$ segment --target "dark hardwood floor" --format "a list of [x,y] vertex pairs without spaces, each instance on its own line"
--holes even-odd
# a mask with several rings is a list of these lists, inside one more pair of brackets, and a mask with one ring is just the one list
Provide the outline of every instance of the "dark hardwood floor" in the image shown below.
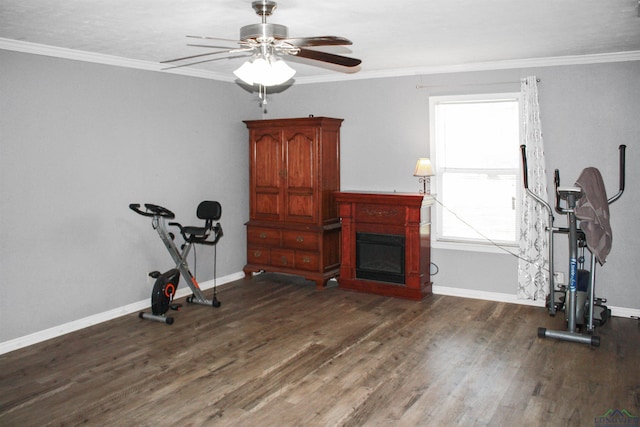
[[318,293],[314,283],[290,276],[264,274],[251,281],[241,280],[219,289],[220,309],[190,305],[175,314],[175,323],[171,326],[139,319],[133,314],[0,356],[0,426],[90,425],[113,426],[215,425],[228,426],[591,426],[610,409],[623,409],[640,416],[640,325],[633,319],[614,318],[597,330],[603,343],[596,349],[586,345],[536,338],[537,326],[563,329],[563,316],[549,317],[543,308],[436,295],[419,302],[348,292],[332,287]]

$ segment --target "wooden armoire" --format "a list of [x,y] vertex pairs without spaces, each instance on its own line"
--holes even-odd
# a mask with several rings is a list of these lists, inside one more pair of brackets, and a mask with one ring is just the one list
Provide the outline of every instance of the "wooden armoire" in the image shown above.
[[342,119],[311,116],[307,118],[261,120],[244,121],[249,129],[250,177],[250,216],[247,224],[247,263],[244,268],[245,277],[250,278],[256,271],[275,272],[299,275],[315,282],[318,289],[322,289],[329,279],[338,275],[340,264],[340,223],[334,193],[340,189],[340,128]]

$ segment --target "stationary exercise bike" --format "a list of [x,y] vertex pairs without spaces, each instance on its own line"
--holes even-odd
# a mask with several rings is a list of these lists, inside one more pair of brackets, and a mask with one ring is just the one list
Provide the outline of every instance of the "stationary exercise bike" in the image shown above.
[[[555,191],[555,212],[567,216],[567,227],[554,227],[553,209],[547,202],[528,188],[528,176],[526,152],[526,146],[521,144],[521,149],[523,164],[524,184],[527,194],[535,200],[547,210],[549,217],[549,225],[546,229],[548,236],[549,260],[549,291],[547,306],[550,315],[554,317],[558,310],[564,311],[568,330],[560,331],[538,327],[538,337],[543,338],[548,337],[566,341],[584,343],[596,347],[600,346],[600,337],[593,335],[595,327],[603,325],[610,316],[612,311],[605,306],[606,299],[595,297],[596,274],[596,253],[590,250],[590,270],[584,270],[584,249],[587,245],[587,239],[583,230],[578,227],[576,209],[579,199],[586,196],[583,189],[578,186],[572,187],[560,187],[560,177],[557,168],[554,175]],[[554,244],[553,237],[555,233],[567,234],[569,243],[569,287],[559,291],[565,295],[559,295],[555,288],[553,250]],[[619,192],[605,201],[608,206],[620,198],[625,189],[625,145],[619,145]],[[577,326],[585,326],[587,335],[582,335]],[[582,256],[577,256],[580,248]]]
[[214,281],[214,292],[211,300],[205,298],[196,279],[188,269],[187,257],[193,245],[198,244],[215,246],[223,235],[222,226],[218,223],[212,224],[221,217],[221,205],[216,201],[204,201],[199,204],[196,214],[198,218],[205,220],[204,226],[184,226],[176,222],[171,222],[167,225],[178,227],[184,240],[180,252],[174,243],[175,235],[167,230],[166,220],[175,218],[174,213],[164,207],[152,204],[144,204],[145,210],[140,210],[140,204],[129,204],[130,209],[143,216],[152,218],[152,226],[156,230],[177,266],[163,273],[155,271],[149,273],[150,277],[156,279],[151,296],[151,313],[143,312],[138,313],[140,318],[172,324],[174,319],[166,314],[169,309],[178,310],[182,304],[174,304],[173,299],[177,290],[180,276],[184,278],[192,292],[191,296],[185,300],[189,303],[218,307],[222,304],[216,297],[215,276]]

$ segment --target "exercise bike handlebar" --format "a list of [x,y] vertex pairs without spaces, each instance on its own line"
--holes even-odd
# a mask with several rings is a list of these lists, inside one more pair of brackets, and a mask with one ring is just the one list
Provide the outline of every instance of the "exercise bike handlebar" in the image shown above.
[[[625,159],[626,145],[623,144],[618,147],[619,149],[619,189],[617,193],[612,197],[607,199],[609,205],[618,200],[622,195],[625,189],[625,181],[626,161]],[[565,213],[566,211],[560,208],[559,202],[560,198],[558,192],[558,188],[560,185],[560,180],[559,171],[557,168],[554,173],[554,181],[556,192],[556,210],[560,213]]]
[[171,219],[175,218],[175,214],[171,211],[161,206],[153,204],[145,203],[146,212],[140,209],[140,204],[130,204],[129,208],[135,212],[143,216],[149,217],[153,217],[157,216],[166,218]]
[[608,199],[608,204],[611,204],[620,198],[624,191],[625,187],[625,172],[626,166],[625,157],[626,145],[620,145],[619,148],[619,190],[617,194]]
[[523,145],[520,145],[522,161],[523,163],[523,175],[524,187],[527,191],[528,189],[528,169],[527,162],[526,149],[526,145],[522,144]]
[[215,246],[223,235],[222,225],[221,227],[220,223],[215,223],[217,224],[213,227],[214,235],[214,240],[210,241],[206,240],[199,243],[206,245],[210,245]]
[[560,194],[558,190],[558,189],[560,185],[560,174],[558,169],[555,169],[554,173],[554,177],[555,199],[555,211],[561,214],[566,214],[567,212],[563,209],[561,207],[561,201]]
[[523,168],[523,179],[524,187],[527,193],[539,203],[543,205],[547,209],[549,213],[550,223],[550,227],[553,222],[552,208],[547,201],[543,199],[528,188],[528,168],[526,150],[526,145],[520,145],[521,153]]

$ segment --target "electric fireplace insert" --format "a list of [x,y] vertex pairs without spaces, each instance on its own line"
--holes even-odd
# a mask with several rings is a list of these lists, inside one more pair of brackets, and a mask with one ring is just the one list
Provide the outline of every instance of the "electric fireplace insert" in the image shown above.
[[399,284],[404,285],[405,281],[405,237],[401,235],[380,234],[356,232],[356,278]]

